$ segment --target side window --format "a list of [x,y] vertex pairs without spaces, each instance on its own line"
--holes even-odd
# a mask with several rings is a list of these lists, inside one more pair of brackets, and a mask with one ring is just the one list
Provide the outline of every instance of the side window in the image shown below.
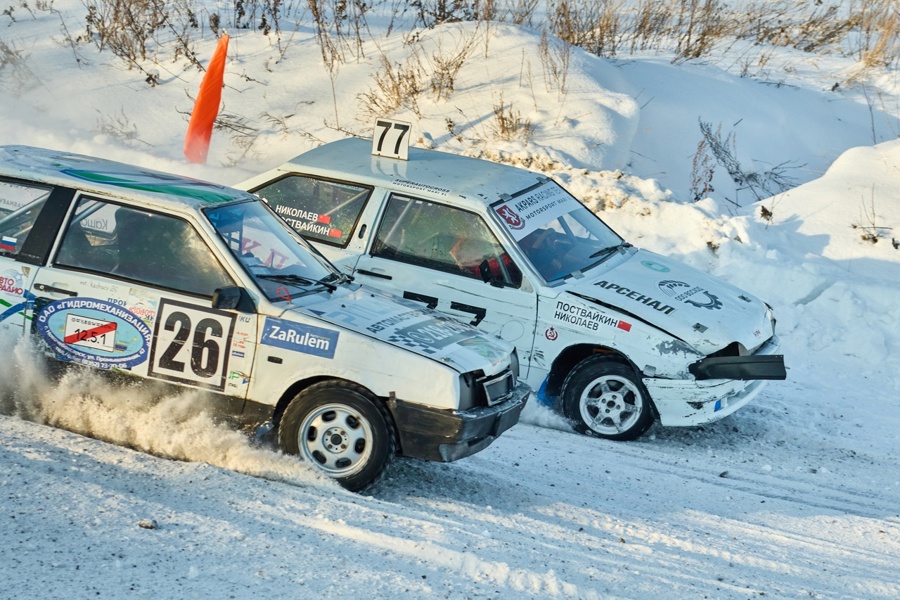
[[19,254],[34,225],[36,220],[50,193],[51,188],[18,182],[0,181],[0,255],[15,256]]
[[210,296],[216,288],[235,285],[190,223],[177,218],[84,197],[78,201],[74,215],[67,228],[55,262],[59,266],[95,272],[190,294]]
[[373,244],[372,255],[426,267],[471,278],[482,279],[481,270],[486,267],[494,280],[506,285],[517,287],[521,285],[522,275],[486,224],[477,214],[439,204],[392,195]]
[[297,175],[290,175],[255,190],[275,211],[300,234],[310,239],[344,247],[348,244],[358,219],[371,192],[371,188]]

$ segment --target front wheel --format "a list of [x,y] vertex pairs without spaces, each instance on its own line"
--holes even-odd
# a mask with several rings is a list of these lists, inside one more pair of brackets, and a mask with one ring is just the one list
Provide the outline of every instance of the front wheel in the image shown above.
[[278,442],[280,449],[286,453],[300,456],[350,491],[359,491],[377,481],[383,474],[396,452],[396,436],[393,424],[386,411],[370,393],[360,386],[343,381],[328,381],[315,384],[299,393],[288,405],[281,419],[278,430]]
[[638,438],[649,428],[653,421],[653,413],[649,394],[632,369],[627,365],[605,356],[592,356],[583,360],[574,367],[563,383],[562,398],[564,414],[573,422],[574,429],[580,433],[613,440],[630,440]]

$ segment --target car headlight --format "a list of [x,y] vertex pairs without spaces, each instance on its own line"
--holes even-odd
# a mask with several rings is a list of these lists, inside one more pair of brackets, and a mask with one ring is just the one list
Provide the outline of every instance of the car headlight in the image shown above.
[[519,377],[520,370],[519,360],[516,349],[514,348],[510,356],[510,368],[513,375],[513,384],[516,385],[518,381]]

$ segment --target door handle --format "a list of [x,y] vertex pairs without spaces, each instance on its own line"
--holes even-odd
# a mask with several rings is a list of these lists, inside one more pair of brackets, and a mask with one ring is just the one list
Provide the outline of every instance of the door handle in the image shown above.
[[42,283],[38,283],[34,286],[38,291],[50,293],[54,293],[66,295],[73,297],[78,296],[78,293],[73,291],[55,287]]

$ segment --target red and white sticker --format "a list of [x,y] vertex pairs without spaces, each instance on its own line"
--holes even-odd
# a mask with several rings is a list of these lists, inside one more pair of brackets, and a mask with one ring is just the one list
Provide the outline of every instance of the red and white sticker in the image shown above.
[[80,346],[110,352],[115,350],[117,323],[113,321],[105,321],[77,315],[72,313],[66,314],[64,344]]

